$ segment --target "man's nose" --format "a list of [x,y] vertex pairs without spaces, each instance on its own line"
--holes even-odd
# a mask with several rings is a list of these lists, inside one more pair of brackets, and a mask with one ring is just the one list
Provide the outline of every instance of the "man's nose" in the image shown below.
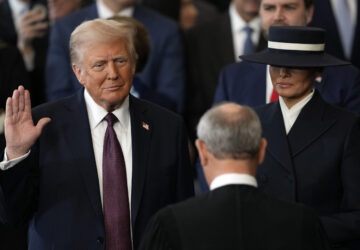
[[274,15],[274,19],[277,20],[282,20],[280,21],[284,20],[284,14],[282,9],[281,8],[277,8],[275,11]]
[[108,79],[111,80],[115,80],[119,77],[119,73],[118,68],[117,68],[115,63],[113,62],[109,62],[108,67]]

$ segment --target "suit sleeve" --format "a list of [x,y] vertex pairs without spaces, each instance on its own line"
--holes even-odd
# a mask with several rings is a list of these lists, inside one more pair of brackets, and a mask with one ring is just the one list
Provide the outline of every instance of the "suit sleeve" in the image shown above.
[[183,45],[181,36],[178,28],[174,29],[170,33],[166,39],[165,43],[163,45],[163,50],[161,54],[161,60],[159,63],[159,71],[156,80],[157,86],[156,88],[158,92],[167,95],[173,101],[176,103],[176,109],[179,114],[183,111],[185,92],[185,79],[184,56]]
[[72,81],[72,77],[73,73],[71,68],[68,48],[69,46],[65,43],[69,42],[65,31],[62,22],[55,22],[51,30],[49,41],[49,46],[46,64],[46,71],[45,75],[46,79],[46,97],[47,101],[53,101],[72,94],[76,91],[76,86]]
[[349,86],[347,90],[344,94],[344,102],[343,106],[349,110],[355,112],[359,115],[360,115],[360,71],[356,68],[351,66],[350,68],[349,66],[349,71],[346,75],[347,79],[346,80],[349,84]]
[[344,242],[348,242],[360,238],[360,162],[360,122],[358,118],[356,120],[347,134],[345,142],[342,163],[340,167],[340,172],[343,190],[339,213],[331,214],[327,216],[323,216],[321,219],[325,229],[332,243],[341,244]]
[[34,164],[34,159],[36,156],[36,149],[33,147],[32,151],[28,157],[10,169],[4,171],[0,171],[0,217],[3,222],[15,226],[26,222],[32,215],[36,208],[36,204],[38,191],[39,168]]

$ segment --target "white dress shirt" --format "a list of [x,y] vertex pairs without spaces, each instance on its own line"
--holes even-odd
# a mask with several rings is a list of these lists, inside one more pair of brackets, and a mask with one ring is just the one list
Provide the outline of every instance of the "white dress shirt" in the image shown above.
[[234,56],[236,61],[240,61],[239,56],[243,54],[244,47],[244,43],[246,38],[246,33],[243,29],[244,27],[249,26],[253,31],[251,37],[253,43],[255,48],[256,48],[256,46],[259,42],[261,30],[260,18],[258,17],[257,17],[253,19],[248,23],[245,22],[238,13],[235,8],[234,3],[231,3],[229,7],[229,12],[231,27],[233,41],[234,51]]
[[99,18],[106,19],[116,15],[120,16],[133,17],[134,7],[129,7],[123,10],[118,13],[115,13],[110,9],[103,3],[103,0],[97,0],[96,5],[97,3],[97,7]]
[[225,174],[217,176],[211,183],[210,186],[210,190],[213,190],[227,185],[238,184],[242,184],[249,185],[255,187],[257,187],[257,182],[255,178],[253,176],[245,174],[229,173],[230,174]]
[[286,133],[287,134],[288,134],[304,106],[310,101],[314,94],[314,90],[313,88],[312,92],[299,102],[292,106],[289,110],[281,96],[279,96],[279,100],[280,106],[282,112]]
[[[109,113],[104,108],[100,106],[90,97],[89,93],[85,89],[84,94],[85,100],[89,121],[96,164],[99,181],[99,186],[101,198],[101,202],[103,203],[103,181],[102,174],[103,152],[104,139],[107,126],[107,122],[103,119]],[[124,101],[121,107],[112,112],[117,117],[119,121],[114,124],[113,127],[118,139],[124,156],[126,171],[128,191],[129,204],[131,208],[131,194],[132,172],[132,151],[131,128],[131,124],[129,108],[129,95]]]

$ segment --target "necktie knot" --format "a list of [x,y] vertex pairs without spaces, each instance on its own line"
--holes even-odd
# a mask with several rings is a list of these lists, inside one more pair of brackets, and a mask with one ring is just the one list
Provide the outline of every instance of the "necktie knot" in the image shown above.
[[106,120],[108,124],[108,126],[114,127],[113,126],[118,120],[116,116],[112,113],[108,113],[105,117],[104,120]]
[[251,27],[247,26],[246,25],[243,29],[246,33],[248,36],[252,34],[253,30]]

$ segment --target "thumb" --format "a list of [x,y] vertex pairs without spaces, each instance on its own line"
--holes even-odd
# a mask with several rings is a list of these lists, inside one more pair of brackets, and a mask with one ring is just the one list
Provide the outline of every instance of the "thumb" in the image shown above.
[[43,118],[39,120],[36,126],[36,127],[38,130],[40,134],[45,125],[49,123],[51,120],[50,118],[46,117],[47,118]]

